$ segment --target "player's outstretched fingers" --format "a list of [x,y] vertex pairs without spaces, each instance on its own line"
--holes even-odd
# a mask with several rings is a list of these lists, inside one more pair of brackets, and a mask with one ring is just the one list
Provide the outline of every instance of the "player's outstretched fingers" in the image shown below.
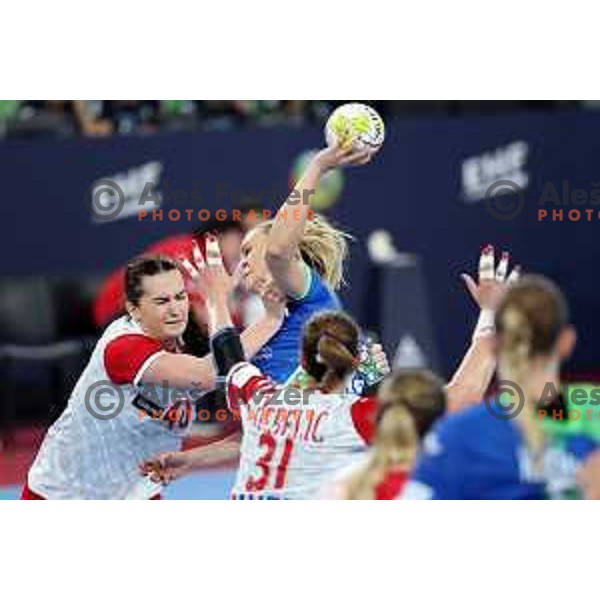
[[360,165],[365,164],[371,160],[372,154],[369,149],[351,149],[347,155],[340,161],[340,166],[356,166]]
[[355,164],[358,166],[363,165],[369,163],[372,159],[375,154],[375,153],[370,150],[368,150],[366,155]]
[[338,159],[342,157],[344,153],[348,151],[348,148],[344,149],[343,145],[340,138],[337,136],[335,136],[332,143],[329,147],[329,149],[335,152]]
[[510,256],[507,251],[502,252],[500,261],[499,261],[495,276],[497,282],[504,283],[508,269],[509,260]]
[[161,483],[161,478],[160,474],[161,466],[159,460],[150,460],[143,463],[138,467],[140,474],[148,477],[152,482],[157,483]]
[[206,261],[208,266],[215,267],[219,267],[223,266],[222,256],[217,238],[211,235],[206,237]]
[[487,245],[481,252],[479,263],[479,282],[494,280],[495,276],[494,267],[494,249],[492,245]]
[[164,478],[159,471],[152,471],[149,476],[151,481],[154,483],[164,483]]
[[186,275],[193,280],[197,279],[199,276],[199,272],[189,259],[185,258],[180,258],[179,262]]
[[507,279],[507,284],[511,285],[515,283],[520,278],[521,272],[521,267],[520,265],[516,265],[513,270],[510,274]]
[[469,292],[473,298],[477,298],[477,285],[471,276],[465,273],[462,273],[461,276],[467,287]]
[[197,269],[200,270],[205,267],[205,262],[199,247],[197,243],[194,240],[192,243],[192,251],[193,259],[195,263]]
[[150,464],[149,460],[138,465],[138,472],[142,475],[148,475],[151,470],[151,462]]

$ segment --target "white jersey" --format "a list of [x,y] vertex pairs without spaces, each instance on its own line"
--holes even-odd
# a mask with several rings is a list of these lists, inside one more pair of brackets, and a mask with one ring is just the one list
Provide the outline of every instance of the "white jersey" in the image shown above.
[[346,486],[349,480],[357,474],[367,466],[369,459],[369,452],[364,452],[357,459],[348,465],[334,473],[332,477],[324,483],[319,493],[319,499],[326,500],[340,500],[345,499],[346,490]]
[[165,352],[158,341],[146,336],[140,327],[128,317],[122,317],[113,322],[105,331],[95,348],[89,362],[74,388],[64,412],[49,429],[28,475],[28,486],[34,492],[48,499],[146,499],[160,493],[160,486],[138,473],[138,464],[162,451],[174,451],[180,448],[181,437],[187,433],[193,414],[192,396],[189,392],[161,386],[141,384],[140,379],[150,364]]
[[358,421],[371,400],[347,393],[327,394],[312,390],[300,390],[287,387],[277,387],[254,366],[248,363],[240,363],[232,369],[227,379],[227,396],[232,412],[239,412],[243,427],[240,462],[235,484],[231,495],[232,499],[305,499],[317,497],[326,481],[341,469],[353,463],[368,447],[363,428]]

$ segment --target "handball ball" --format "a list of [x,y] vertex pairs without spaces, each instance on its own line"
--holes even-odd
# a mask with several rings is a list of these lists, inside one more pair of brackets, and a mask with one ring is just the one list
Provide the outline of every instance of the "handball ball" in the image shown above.
[[[317,211],[322,211],[331,207],[338,199],[343,189],[344,181],[342,170],[337,168],[328,171],[321,179],[316,189],[315,193],[310,195],[310,207]],[[309,150],[301,153],[294,161],[290,178],[292,187],[295,185],[305,170],[310,160],[317,152],[316,150]]]
[[325,135],[327,143],[330,147],[339,140],[343,148],[353,147],[358,150],[367,148],[375,152],[382,146],[385,136],[385,128],[383,120],[374,109],[366,105],[358,103],[349,103],[336,108],[328,119],[325,128]]

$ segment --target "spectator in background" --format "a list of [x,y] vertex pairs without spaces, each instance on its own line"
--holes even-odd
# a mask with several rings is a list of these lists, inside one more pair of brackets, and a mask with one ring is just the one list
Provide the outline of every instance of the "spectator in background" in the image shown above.
[[4,133],[8,123],[9,123],[16,118],[19,112],[21,101],[15,100],[0,100],[0,134]]
[[305,124],[322,125],[336,107],[348,102],[366,103],[378,111],[382,118],[435,116],[442,117],[534,110],[557,110],[598,107],[598,101],[391,101],[365,100],[105,100],[31,100],[27,101],[0,101],[0,134],[23,137],[84,135],[89,136],[154,132],[159,130],[174,131],[202,129],[211,130],[228,130],[248,126],[299,126]]
[[217,100],[215,101],[194,101],[195,112],[202,127],[209,129],[228,129],[245,126],[298,125],[309,122],[323,123],[331,111],[332,102],[322,101],[288,100]]
[[213,100],[208,101],[195,101],[194,103],[197,116],[202,127],[208,129],[223,130],[235,128],[245,125],[248,119],[248,115],[243,105],[243,101]]
[[331,104],[318,101],[292,100],[250,100],[248,101],[232,101],[238,110],[245,115],[245,122],[258,126],[287,125],[295,126],[310,122],[323,122],[331,111]]
[[306,101],[300,100],[287,101],[283,100],[256,100],[252,101],[237,101],[241,110],[243,110],[252,124],[261,125],[300,124],[304,122]]
[[195,101],[181,100],[160,100],[160,120],[161,130],[170,131],[185,131],[196,130],[199,125],[197,109]]
[[111,132],[121,134],[153,132],[157,130],[161,121],[161,108],[160,101],[152,100],[108,100],[102,102],[102,104],[98,120],[102,127],[108,128]]
[[89,135],[103,135],[111,132],[104,124],[97,122],[90,113],[87,102],[80,100],[27,100],[18,102],[17,107],[12,106],[13,112],[11,121],[7,130],[7,134],[21,137],[54,136],[60,137],[78,134]]

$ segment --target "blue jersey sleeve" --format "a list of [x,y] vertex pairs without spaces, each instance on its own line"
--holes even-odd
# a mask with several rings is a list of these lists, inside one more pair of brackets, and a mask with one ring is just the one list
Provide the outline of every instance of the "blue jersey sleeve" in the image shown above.
[[403,499],[458,499],[462,497],[459,481],[456,476],[460,471],[460,466],[465,464],[463,458],[464,453],[460,437],[456,435],[456,428],[452,419],[444,419],[436,425],[432,431],[425,437],[414,471],[403,493]]
[[485,406],[479,405],[445,417],[435,425],[431,433],[426,437],[414,471],[402,497],[407,498],[458,499],[536,499],[545,497],[543,484],[527,477],[520,459],[522,442],[519,428],[509,420],[499,419],[492,415]]
[[300,347],[304,325],[313,315],[323,310],[336,310],[340,308],[340,303],[335,293],[314,270],[306,268],[306,289],[301,296],[290,299],[287,304],[287,314],[281,327],[275,335],[257,354],[252,361],[259,369],[274,381],[280,383],[285,382],[296,369],[300,361]]
[[323,309],[340,308],[340,304],[336,294],[322,279],[315,270],[304,264],[305,284],[305,289],[303,293],[297,296],[290,296],[288,307],[293,310],[302,307],[322,307]]

